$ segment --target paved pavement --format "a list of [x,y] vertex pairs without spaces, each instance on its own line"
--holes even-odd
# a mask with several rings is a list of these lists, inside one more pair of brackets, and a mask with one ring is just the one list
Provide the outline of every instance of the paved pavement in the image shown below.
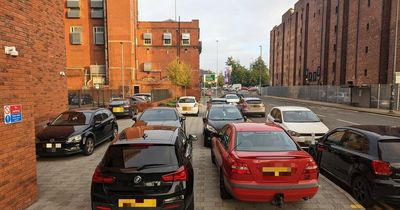
[[[37,161],[37,170],[39,190],[39,200],[27,210],[52,210],[56,209],[67,210],[71,210],[78,209],[83,210],[90,209],[90,187],[92,174],[96,166],[101,159],[109,143],[107,142],[95,148],[94,155],[87,157],[79,154],[70,157],[52,158],[39,158]],[[219,196],[217,173],[211,162],[209,149],[203,147],[202,128],[202,121],[200,117],[187,117],[187,124],[188,133],[198,135],[199,141],[194,144],[194,155],[193,162],[195,173],[195,209],[200,210],[208,210],[241,209],[239,210],[264,209],[278,209],[268,203],[252,203],[242,202],[235,200],[221,200]],[[322,175],[320,179],[320,189],[315,197],[308,201],[303,201],[298,203],[286,204],[282,209],[298,210],[307,209],[364,209],[356,204],[351,197],[341,189],[325,178]],[[133,123],[130,119],[122,119],[117,122],[121,129],[128,127]]]

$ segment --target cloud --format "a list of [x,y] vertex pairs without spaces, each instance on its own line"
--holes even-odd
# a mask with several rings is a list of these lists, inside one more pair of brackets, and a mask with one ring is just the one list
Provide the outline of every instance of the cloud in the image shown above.
[[[177,14],[180,16],[182,21],[189,21],[193,19],[200,19],[200,37],[203,42],[203,50],[201,56],[201,68],[215,70],[217,67],[217,49],[216,40],[219,40],[219,60],[218,65],[220,70],[224,68],[226,59],[231,56],[239,60],[243,65],[248,66],[253,59],[257,58],[260,54],[259,46],[263,45],[263,58],[268,64],[269,60],[269,34],[271,29],[276,25],[280,24],[282,15],[290,8],[294,7],[296,0],[177,0]],[[175,15],[175,7],[174,0],[139,0],[139,16],[140,20],[159,20],[174,19]]]

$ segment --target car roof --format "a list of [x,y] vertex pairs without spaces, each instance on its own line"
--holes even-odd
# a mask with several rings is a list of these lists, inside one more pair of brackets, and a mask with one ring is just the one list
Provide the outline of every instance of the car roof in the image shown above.
[[161,144],[174,145],[179,131],[177,127],[170,126],[148,125],[144,125],[140,126],[134,126],[126,129],[121,132],[116,139],[113,140],[112,145],[140,144]]
[[267,131],[278,132],[282,132],[285,130],[280,127],[271,123],[233,123],[232,126],[234,126],[237,132],[254,132]]
[[280,106],[276,107],[273,107],[279,109],[282,111],[311,111],[311,110],[305,107],[295,106]]
[[149,110],[171,110],[176,111],[176,108],[170,107],[152,107],[148,108],[144,111]]
[[236,105],[228,104],[216,104],[211,107],[214,108],[216,107],[217,108],[231,108],[232,107],[237,108],[237,106]]
[[347,126],[342,128],[347,128],[354,129],[361,132],[367,132],[372,135],[380,139],[385,138],[400,138],[400,126],[392,126],[374,125],[354,125],[350,126]]
[[66,111],[65,113],[70,112],[87,112],[91,113],[101,110],[107,110],[103,108],[93,107],[89,107],[87,108],[79,108]]
[[193,96],[182,96],[184,97],[180,97],[180,99],[184,99],[187,98],[191,99],[195,99],[195,97]]
[[249,98],[244,98],[245,101],[252,100],[262,100],[260,98],[252,97],[247,97]]
[[212,102],[213,101],[215,100],[216,101],[226,101],[226,98],[211,98]]

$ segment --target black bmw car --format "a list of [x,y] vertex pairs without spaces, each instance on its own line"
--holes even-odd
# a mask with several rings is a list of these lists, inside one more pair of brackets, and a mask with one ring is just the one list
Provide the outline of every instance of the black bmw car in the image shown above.
[[193,187],[194,175],[191,162],[192,156],[191,142],[196,140],[196,136],[189,136],[188,139],[181,128],[167,126],[139,126],[126,129],[120,133],[116,139],[112,142],[94,173],[92,178],[91,195],[92,209],[110,210],[117,209],[160,209],[183,210],[194,210],[194,198]]
[[36,135],[36,151],[37,155],[42,156],[69,155],[69,154],[82,153],[86,155],[92,155],[95,146],[107,140],[112,139],[118,134],[118,127],[115,116],[108,109],[98,108],[94,108],[92,109],[81,109],[65,112],[56,117],[53,121],[49,122],[46,127]]
[[239,123],[247,121],[247,118],[243,116],[241,112],[239,110],[235,105],[214,105],[207,111],[205,119],[204,117],[203,119],[204,125],[203,135],[204,139],[204,146],[208,148],[211,144],[211,139],[213,135],[217,135],[224,126],[230,123]]

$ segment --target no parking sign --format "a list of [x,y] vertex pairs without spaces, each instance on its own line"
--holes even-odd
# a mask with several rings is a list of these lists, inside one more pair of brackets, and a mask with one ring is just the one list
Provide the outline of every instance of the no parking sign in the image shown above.
[[5,105],[4,108],[4,120],[5,124],[11,124],[18,123],[22,121],[22,105]]

